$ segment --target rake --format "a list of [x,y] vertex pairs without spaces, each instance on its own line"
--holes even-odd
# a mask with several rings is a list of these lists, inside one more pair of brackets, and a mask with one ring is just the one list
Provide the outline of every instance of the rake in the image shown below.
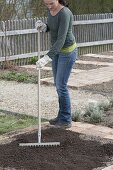
[[[59,146],[60,144],[60,142],[41,142],[41,109],[40,94],[40,69],[38,69],[38,142],[36,143],[20,143],[19,146],[31,146],[29,147],[38,146],[36,147],[45,146]],[[40,30],[38,30],[38,57],[40,60]]]

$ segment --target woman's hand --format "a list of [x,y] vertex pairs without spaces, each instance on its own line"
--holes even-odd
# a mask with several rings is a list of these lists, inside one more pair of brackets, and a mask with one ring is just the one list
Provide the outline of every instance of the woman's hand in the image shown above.
[[44,57],[43,57],[36,62],[36,67],[38,70],[43,68],[46,64],[52,61],[52,60],[48,55],[44,55]]
[[35,24],[35,28],[38,30],[43,31],[41,32],[46,32],[47,26],[47,25],[40,20],[38,20]]

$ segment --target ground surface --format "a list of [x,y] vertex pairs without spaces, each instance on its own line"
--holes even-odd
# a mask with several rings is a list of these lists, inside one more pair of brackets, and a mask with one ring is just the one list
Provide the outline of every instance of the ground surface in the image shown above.
[[18,144],[22,142],[36,142],[37,140],[37,134],[35,133],[28,135],[20,136],[16,141],[6,145],[0,145],[0,166],[5,168],[4,169],[9,167],[9,169],[14,168],[20,170],[52,170],[76,170],[91,170],[98,167],[103,167],[106,165],[105,162],[109,162],[111,157],[113,156],[113,145],[111,144],[102,144],[98,141],[86,140],[82,139],[79,134],[71,132],[72,131],[66,131],[58,129],[55,129],[51,128],[53,129],[48,129],[43,131],[42,133],[42,137],[44,142],[60,142],[61,144],[60,146],[46,147],[19,147]]
[[113,128],[113,108],[111,108],[111,109],[105,112],[103,119],[104,120],[100,123],[98,124],[102,124],[101,125]]
[[[78,134],[70,131],[65,131],[58,129],[48,129],[42,132],[42,138],[45,143],[48,141],[61,142],[61,146],[59,147],[27,148],[22,148],[17,145],[21,142],[37,142],[37,135],[36,133],[19,137],[16,141],[9,144],[4,145],[0,145],[0,165],[1,169],[6,169],[4,168],[23,170],[68,170],[93,170],[94,168],[103,169],[101,167],[107,166],[105,162],[111,161],[113,154],[113,143],[102,144],[102,138],[100,143],[95,136],[94,140],[91,138],[87,140],[82,137]],[[35,85],[21,84],[10,82],[1,81],[1,86],[0,84],[2,90],[1,95],[1,99],[0,103],[2,109],[22,113],[22,112],[30,114],[28,113],[36,114],[36,110],[37,105],[35,96],[37,87]],[[88,99],[93,99],[97,101],[105,100],[113,95],[113,80],[108,82],[104,82],[100,84],[92,84],[94,85],[80,87],[79,90],[70,89],[70,93],[72,97],[72,105],[74,109],[78,106],[80,107],[86,104]],[[43,103],[42,107],[42,111],[47,112],[47,114],[52,115],[53,112],[56,112],[56,106],[57,108],[56,102],[57,98],[55,93],[54,95],[54,88],[50,87],[42,86],[42,93],[43,91],[42,99]],[[105,113],[105,121],[100,124],[105,125],[113,128],[113,108]],[[96,69],[104,66],[87,64],[81,65],[82,64],[77,64],[73,67],[77,69],[87,70]],[[42,78],[47,77],[52,75],[50,71],[43,71]],[[112,58],[111,60],[98,59],[98,61],[103,62],[113,62]],[[34,74],[38,74],[31,69],[26,71]],[[84,60],[86,61],[90,59],[85,57],[84,58],[80,58],[80,60]],[[96,57],[93,61],[97,61]],[[22,72],[22,69],[17,70]],[[51,97],[49,96],[51,92]]]

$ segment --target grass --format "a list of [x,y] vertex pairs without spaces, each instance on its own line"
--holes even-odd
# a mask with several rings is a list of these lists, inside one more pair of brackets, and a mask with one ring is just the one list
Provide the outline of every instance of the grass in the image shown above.
[[[5,113],[3,110],[0,110],[0,135],[4,134],[5,133],[13,131],[18,129],[22,129],[36,124],[38,123],[38,119],[36,117],[24,115],[10,113],[6,111]],[[37,83],[37,77],[36,75],[32,75],[28,73],[24,72],[20,72],[13,70],[11,71],[2,72],[0,75],[0,79],[4,79],[10,81],[14,81],[28,83]],[[37,59],[38,58],[34,57],[31,62],[31,63],[35,63],[35,62]],[[43,119],[42,121],[44,121]]]
[[0,135],[1,135],[5,133],[13,131],[18,129],[22,129],[30,126],[38,124],[38,119],[36,117],[25,115],[19,115],[21,114],[16,115],[12,114],[8,114],[0,112]]

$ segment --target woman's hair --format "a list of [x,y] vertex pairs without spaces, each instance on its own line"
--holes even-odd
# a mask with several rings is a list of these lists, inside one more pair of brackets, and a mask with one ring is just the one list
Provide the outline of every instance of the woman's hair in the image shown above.
[[68,5],[65,0],[58,0],[61,5],[69,7],[68,6]]

